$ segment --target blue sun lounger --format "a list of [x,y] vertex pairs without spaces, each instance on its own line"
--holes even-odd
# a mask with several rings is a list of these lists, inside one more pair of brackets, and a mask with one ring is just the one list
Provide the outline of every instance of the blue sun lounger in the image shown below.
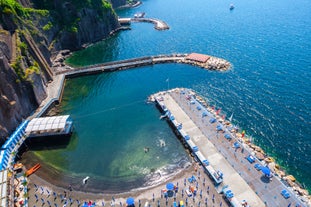
[[290,195],[288,191],[287,193],[287,189],[286,191],[285,189],[281,191],[281,195],[286,199],[290,198]]
[[261,171],[262,166],[260,164],[256,163],[254,166],[255,169],[259,171],[260,169]]
[[253,156],[249,155],[245,158],[251,163],[251,164],[255,162],[255,158]]

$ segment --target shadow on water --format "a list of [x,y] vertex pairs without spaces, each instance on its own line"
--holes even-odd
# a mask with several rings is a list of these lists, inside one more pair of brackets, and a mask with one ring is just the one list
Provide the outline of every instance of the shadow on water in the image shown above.
[[71,139],[71,136],[43,136],[45,137],[40,137],[28,138],[25,143],[26,144],[28,149],[30,150],[37,151],[50,150],[59,149],[63,149],[67,147]]

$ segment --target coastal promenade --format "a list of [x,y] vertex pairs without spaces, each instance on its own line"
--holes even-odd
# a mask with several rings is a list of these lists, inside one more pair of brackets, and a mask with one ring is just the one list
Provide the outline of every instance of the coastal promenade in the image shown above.
[[[209,110],[203,108],[196,99],[192,91],[176,89],[178,90],[172,90],[168,93],[164,92],[154,95],[155,99],[159,101],[161,106],[165,106],[174,117],[175,123],[182,124],[182,129],[190,138],[195,145],[214,169],[220,170],[223,174],[223,183],[216,187],[220,193],[224,187],[230,188],[239,202],[246,199],[250,206],[306,206],[301,200],[275,176],[268,178],[263,174],[261,170],[258,170],[254,167],[256,163],[263,167],[265,163],[255,159],[255,163],[251,163],[245,158],[252,153],[249,148],[235,138],[235,133],[230,132],[230,130],[218,120],[212,124],[209,120],[215,117]],[[281,194],[282,190],[287,190],[290,194],[289,198],[285,199]],[[229,134],[233,139],[228,140],[224,134]],[[235,142],[239,142],[240,147],[235,147]],[[220,124],[223,130],[216,130]],[[178,130],[174,131],[178,134]]]

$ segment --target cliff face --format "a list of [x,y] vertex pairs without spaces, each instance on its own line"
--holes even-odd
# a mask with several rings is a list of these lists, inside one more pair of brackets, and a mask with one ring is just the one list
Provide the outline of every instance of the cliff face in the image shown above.
[[[47,96],[46,91],[46,84],[53,79],[53,72],[51,68],[52,63],[51,58],[57,51],[65,49],[74,50],[80,49],[86,44],[98,41],[108,36],[110,32],[119,26],[116,15],[110,3],[105,0],[90,0],[86,1],[76,0],[20,0],[13,4],[12,1],[4,0],[0,2],[0,138],[0,144],[4,142],[6,137],[21,123],[21,121],[29,116]],[[125,0],[112,0],[114,7],[122,5]],[[23,10],[26,6],[28,10]]]
[[[57,47],[59,48],[66,49],[74,50],[79,49],[85,44],[98,41],[109,35],[110,32],[115,29],[119,26],[116,15],[110,10],[102,14],[97,11],[93,9],[88,8],[84,8],[78,11],[72,8],[74,15],[79,21],[69,30],[62,31],[60,35]],[[72,7],[68,3],[66,7]]]
[[[73,0],[53,0],[55,1],[47,0],[33,0],[34,7],[38,9],[44,9],[50,11],[50,15],[46,18],[38,18],[38,23],[40,32],[45,34],[48,39],[48,44],[52,44],[52,50],[56,51],[65,49],[74,50],[81,49],[84,45],[98,41],[108,36],[111,31],[114,30],[120,26],[118,22],[117,16],[114,11],[111,4],[106,0],[91,0],[87,1]],[[125,0],[114,0],[114,3],[118,5],[122,3]]]
[[113,8],[117,8],[126,4],[127,3],[126,0],[110,0],[111,4],[112,4]]
[[0,116],[0,134],[1,138],[6,137],[11,130],[17,127],[20,122],[30,114],[46,96],[44,83],[43,79],[40,74],[34,74],[30,75],[28,80],[21,80],[16,73],[12,67],[10,67],[9,61],[11,57],[12,52],[10,49],[10,43],[12,43],[10,34],[2,34],[0,40],[0,106],[1,111]]

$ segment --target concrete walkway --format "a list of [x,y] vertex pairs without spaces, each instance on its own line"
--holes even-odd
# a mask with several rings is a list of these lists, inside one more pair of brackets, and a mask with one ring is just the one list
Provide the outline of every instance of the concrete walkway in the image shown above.
[[[265,165],[257,160],[252,164],[245,158],[249,155],[252,155],[252,151],[246,146],[235,138],[235,134],[230,133],[226,126],[219,122],[218,120],[214,123],[210,123],[209,120],[215,117],[210,109],[203,108],[201,104],[196,100],[192,91],[185,89],[174,89],[168,93],[162,92],[155,95],[157,97],[161,97],[161,104],[164,104],[169,111],[174,115],[175,119],[178,123],[182,123],[182,129],[188,134],[195,145],[198,146],[200,152],[207,158],[211,166],[216,170],[221,170],[224,174],[224,181],[218,189],[228,185],[233,192],[238,201],[247,200],[250,205],[258,207],[263,206],[283,206],[296,205],[305,206],[298,199],[276,176],[272,176],[269,180],[261,171],[254,168],[255,164]],[[285,189],[291,194],[290,198],[285,199],[280,193]],[[238,148],[234,147],[234,143],[238,141],[241,146]],[[223,130],[219,131],[216,129],[218,125],[222,125]],[[228,132],[232,138],[228,140],[225,136]],[[205,116],[202,115],[202,111],[206,112]]]

